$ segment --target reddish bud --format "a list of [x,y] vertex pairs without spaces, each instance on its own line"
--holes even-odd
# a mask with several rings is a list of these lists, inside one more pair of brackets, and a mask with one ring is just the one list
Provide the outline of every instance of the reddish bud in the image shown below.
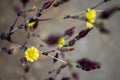
[[24,71],[26,73],[28,73],[30,68],[29,66],[25,66]]
[[20,61],[22,64],[22,65],[26,64],[27,60],[25,57],[22,57],[20,60]]
[[66,30],[64,33],[65,36],[72,36],[74,32],[75,27],[76,26],[72,27]]
[[49,37],[45,40],[48,45],[53,45],[57,44],[59,39],[60,39],[61,36],[59,35],[49,35],[51,36],[47,36]]
[[83,69],[81,70],[89,71],[100,68],[100,64],[98,62],[92,61],[86,58],[84,58],[77,61],[77,63],[81,66],[79,67]]
[[114,7],[107,9],[102,12],[99,17],[103,19],[107,19],[111,17],[111,14],[112,16],[115,12],[120,11],[120,7],[118,6],[114,6]]
[[75,39],[71,39],[73,40],[70,40],[68,44],[69,46],[73,46],[75,44],[76,40]]
[[44,4],[42,8],[43,9],[47,9],[51,6],[54,1],[55,0],[51,0],[45,3]]
[[21,0],[21,1],[24,7],[25,5],[26,7],[26,4],[30,1],[28,0]]
[[78,37],[79,35],[79,39],[84,37],[93,29],[86,29],[81,31],[80,30]]
[[75,80],[79,80],[79,74],[77,72],[73,72],[72,75],[72,76]]

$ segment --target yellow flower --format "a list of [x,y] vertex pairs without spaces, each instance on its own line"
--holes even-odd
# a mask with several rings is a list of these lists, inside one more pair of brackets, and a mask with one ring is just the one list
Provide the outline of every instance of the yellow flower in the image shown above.
[[64,46],[65,45],[65,41],[64,37],[62,37],[58,40],[58,44],[60,48]]
[[96,11],[93,9],[88,9],[86,13],[86,19],[89,21],[93,23],[94,21],[95,23],[96,15]]
[[28,23],[28,27],[31,28],[35,25],[35,22],[30,22],[32,23]]
[[93,28],[94,27],[93,24],[95,22],[96,16],[96,11],[93,9],[88,9],[86,13],[85,18],[89,21],[86,22],[86,26],[89,28]]
[[28,61],[33,62],[39,58],[39,53],[38,49],[34,47],[32,47],[28,48],[25,52],[25,56],[27,60]]
[[86,22],[87,29],[88,28],[90,29],[94,27],[93,23],[89,22]]

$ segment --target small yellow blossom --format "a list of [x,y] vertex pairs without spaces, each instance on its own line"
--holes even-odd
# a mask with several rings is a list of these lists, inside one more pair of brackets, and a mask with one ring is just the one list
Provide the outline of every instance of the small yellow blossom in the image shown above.
[[91,22],[95,22],[96,16],[96,11],[92,9],[88,9],[86,15],[86,19]]
[[65,45],[65,41],[64,37],[62,37],[58,40],[58,44],[60,48],[64,46]]
[[87,29],[88,28],[90,29],[94,27],[93,23],[89,22],[86,22]]
[[93,9],[88,9],[86,13],[85,18],[89,21],[86,22],[86,26],[89,28],[93,28],[94,27],[93,24],[95,22],[96,18],[96,11]]
[[28,48],[25,52],[25,56],[27,60],[28,61],[33,62],[39,58],[39,53],[38,49],[34,47],[32,47]]
[[35,25],[35,22],[30,22],[32,23],[28,23],[28,27],[31,28]]

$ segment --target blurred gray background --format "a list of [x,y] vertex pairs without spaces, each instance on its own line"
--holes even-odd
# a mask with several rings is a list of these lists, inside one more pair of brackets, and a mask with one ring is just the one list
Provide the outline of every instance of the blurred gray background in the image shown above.
[[[96,29],[92,30],[85,38],[80,40],[74,47],[75,47],[75,51],[67,53],[65,54],[69,57],[67,58],[70,59],[74,61],[80,58],[86,57],[92,60],[93,60],[97,61],[101,63],[101,69],[88,72],[76,69],[74,70],[80,73],[80,80],[120,80],[120,30],[120,14],[119,12],[115,14],[106,22],[106,27],[110,29],[111,33],[108,35],[100,34],[98,30]],[[15,54],[11,55],[9,55],[3,52],[0,52],[0,76],[1,80],[21,80],[21,76],[23,75],[23,68],[21,64],[20,63],[20,58],[24,56],[24,52],[20,50],[16,49]],[[46,38],[48,34],[53,33],[58,33],[60,34],[64,32],[64,30],[69,28],[73,26],[77,26],[75,36],[80,30],[85,29],[85,24],[77,20],[53,20],[51,21],[41,22],[39,23],[39,27],[35,32],[40,34],[42,39]],[[40,17],[43,18],[47,18],[52,17],[56,18],[61,17],[68,14],[73,14],[87,9],[87,8],[92,6],[98,3],[103,0],[71,0],[71,1],[55,9],[50,9],[47,13]],[[43,80],[47,76],[47,72],[55,67],[57,67],[60,62],[59,62],[55,65],[53,65],[52,60],[51,58],[43,57],[41,57],[41,59],[35,62],[31,67],[30,72],[26,75],[25,76],[26,80]],[[9,31],[9,25],[10,27],[16,17],[16,15],[14,11],[13,10],[13,3],[12,5],[13,0],[0,0],[0,33]],[[12,37],[14,40],[20,44],[23,44],[26,38],[26,33],[22,30],[18,31],[16,31],[16,32]],[[42,5],[46,0],[30,0],[26,8],[27,9],[31,8],[33,6],[41,7]],[[114,5],[120,5],[120,0],[112,0],[112,1],[102,5],[96,9],[104,9],[110,7]],[[70,75],[69,71],[66,68],[66,71],[61,73],[58,77],[57,75],[57,80],[60,80],[61,77]],[[14,47],[14,45],[5,41],[0,41],[0,47],[5,46]],[[29,40],[29,45],[36,45],[41,42],[38,40],[40,39],[36,39],[32,38],[34,39]],[[15,4],[21,5],[19,1],[20,0],[15,0]],[[35,14],[33,13],[29,13],[27,17],[33,16]],[[19,18],[19,22],[16,24],[18,25],[24,20],[20,19]],[[40,49],[44,51],[46,48],[44,49]]]

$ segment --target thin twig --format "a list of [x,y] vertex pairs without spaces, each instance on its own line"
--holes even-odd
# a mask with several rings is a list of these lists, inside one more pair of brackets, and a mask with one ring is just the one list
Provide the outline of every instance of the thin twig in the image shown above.
[[11,27],[13,29],[16,23],[19,18],[19,16],[17,16],[17,17],[13,23]]
[[96,8],[106,2],[103,0],[103,1],[91,7],[91,9],[95,9]]
[[49,54],[47,56],[57,60],[65,64],[67,64],[67,62],[61,59],[55,57]]
[[[87,11],[83,11],[69,15],[72,16],[83,16],[86,12]],[[65,15],[64,17],[54,18],[49,19],[51,20],[59,20],[64,19]],[[97,12],[102,12],[104,10],[94,10]],[[83,21],[82,19],[81,21]],[[69,19],[69,18],[68,17],[68,19]]]

